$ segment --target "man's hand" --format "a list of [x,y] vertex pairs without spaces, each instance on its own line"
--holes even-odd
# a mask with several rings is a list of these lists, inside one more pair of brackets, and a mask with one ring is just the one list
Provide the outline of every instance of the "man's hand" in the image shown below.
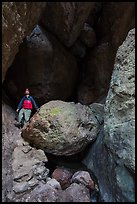
[[18,112],[20,110],[18,109],[15,111]]

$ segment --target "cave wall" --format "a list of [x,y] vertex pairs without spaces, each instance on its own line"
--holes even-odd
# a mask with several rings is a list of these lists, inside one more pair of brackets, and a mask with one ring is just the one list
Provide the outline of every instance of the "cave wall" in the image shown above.
[[[46,5],[46,3],[40,2],[2,2],[2,83],[4,80],[8,69],[12,63],[18,51],[19,46],[22,42],[25,37],[30,33],[38,21],[42,10]],[[14,125],[16,116],[15,112],[11,107],[11,101],[6,95],[3,90],[2,101],[2,157],[2,198],[3,202],[7,202],[6,201],[7,194],[11,191],[13,183],[12,159],[13,150],[16,146],[17,139],[21,138],[20,137],[20,131]]]
[[[66,2],[58,2],[54,4],[48,2],[46,6],[43,9],[37,25],[30,35],[26,34],[27,36],[21,45],[13,63],[7,75],[4,85],[6,91],[14,101],[17,104],[22,96],[26,87],[28,87],[39,105],[41,105],[48,101],[56,99],[67,100],[70,98],[83,104],[89,104],[93,102],[98,102],[106,98],[113,69],[116,52],[121,43],[123,42],[129,30],[134,27],[134,2],[121,2],[117,3],[113,2],[105,3],[85,2]],[[2,45],[6,46],[6,41],[4,40]]]
[[8,69],[11,65],[18,51],[19,46],[22,42],[25,37],[30,33],[38,21],[40,16],[43,9],[46,5],[46,1],[45,3],[41,2],[2,2],[2,82],[4,81],[6,73]]
[[115,63],[108,94],[106,100],[105,106],[104,125],[102,126],[102,130],[99,134],[97,140],[90,149],[83,161],[89,169],[92,169],[98,179],[99,184],[101,193],[101,197],[102,201],[107,202],[134,202],[135,198],[135,184],[134,180],[135,174],[135,29],[130,30],[126,39],[123,43],[119,48],[116,56]]

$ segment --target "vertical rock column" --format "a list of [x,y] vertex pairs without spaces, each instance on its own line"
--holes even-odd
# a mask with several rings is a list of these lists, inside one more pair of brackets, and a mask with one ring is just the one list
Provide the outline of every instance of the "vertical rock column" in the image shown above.
[[112,75],[111,82],[105,105],[104,127],[103,127],[96,141],[92,146],[86,157],[83,162],[93,171],[98,180],[101,196],[102,201],[107,202],[134,202],[135,200],[134,178],[135,166],[135,29],[131,29],[124,43],[119,47],[116,57],[113,74]]

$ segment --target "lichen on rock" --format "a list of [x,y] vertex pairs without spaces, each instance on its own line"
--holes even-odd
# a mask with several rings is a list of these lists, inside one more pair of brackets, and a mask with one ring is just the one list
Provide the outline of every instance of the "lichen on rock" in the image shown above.
[[39,113],[37,113],[33,116],[29,125],[23,130],[22,135],[28,141],[35,146],[44,150],[49,153],[57,155],[72,155],[77,153],[81,151],[86,147],[86,145],[95,140],[99,131],[99,127],[100,125],[91,108],[80,104],[71,103],[60,101],[51,101],[41,106]]

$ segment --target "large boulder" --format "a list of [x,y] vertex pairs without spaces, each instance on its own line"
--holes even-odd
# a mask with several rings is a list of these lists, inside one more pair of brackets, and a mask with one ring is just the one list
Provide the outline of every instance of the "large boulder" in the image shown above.
[[[48,101],[57,99],[64,100],[72,94],[75,88],[77,81],[78,74],[78,70],[75,58],[57,41],[54,36],[47,32],[41,27],[37,25],[33,31],[30,36],[27,37],[25,42],[21,45],[19,53],[15,59],[5,81],[5,88],[13,99],[16,100],[21,98],[24,92],[25,86],[29,88],[37,103],[42,104]],[[10,84],[14,84],[15,88]]]
[[25,128],[24,128],[22,132],[22,136],[33,145],[44,150],[49,153],[57,155],[72,155],[77,153],[83,150],[87,144],[93,142],[96,138],[99,131],[99,123],[92,110],[92,108],[79,104],[65,102],[61,101],[51,101],[41,106],[40,111],[33,116],[31,120],[29,125]]
[[46,4],[46,2],[2,2],[2,82],[4,81],[7,70],[12,63],[16,54],[17,54],[19,46],[23,40],[23,38],[31,32],[38,21],[43,8],[45,8]]
[[43,25],[51,32],[56,35],[59,40],[65,45],[69,47],[71,47],[78,37],[83,27],[83,25],[86,21],[90,12],[94,9],[95,3],[96,2],[54,2],[54,5],[52,2],[48,2],[47,5],[47,7],[43,13],[41,20],[42,25]]
[[105,108],[104,127],[100,132],[96,141],[92,146],[90,150],[86,156],[83,162],[87,165],[87,167],[93,171],[98,180],[101,196],[102,201],[107,202],[135,202],[135,183],[134,179],[135,167],[135,29],[132,29],[128,34],[126,39],[123,44],[119,47],[116,58],[115,63],[114,69],[111,81],[110,87],[106,101]]

